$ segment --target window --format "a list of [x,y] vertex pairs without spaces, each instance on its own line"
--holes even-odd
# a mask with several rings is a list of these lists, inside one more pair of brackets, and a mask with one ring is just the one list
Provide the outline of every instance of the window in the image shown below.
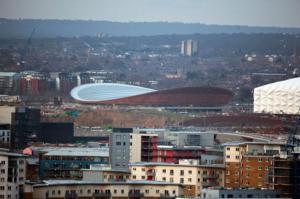
[[174,170],[170,170],[170,175],[174,175]]
[[1,173],[4,174],[5,174],[5,169],[1,169]]
[[226,155],[226,158],[229,159],[230,157],[230,155]]
[[188,182],[192,182],[192,178],[188,178]]
[[239,156],[235,156],[236,159],[239,159]]
[[166,169],[163,169],[163,173],[166,173]]
[[52,190],[52,195],[55,195],[55,190]]
[[162,180],[165,181],[166,181],[166,177],[163,177]]
[[173,177],[170,177],[170,182],[172,182],[173,184],[174,180]]
[[262,162],[262,158],[258,158],[258,162]]
[[142,176],[142,179],[145,179],[145,176]]
[[269,166],[265,166],[267,167],[264,169],[268,171],[269,170]]
[[143,173],[145,170],[145,168],[142,168]]
[[184,183],[184,178],[180,178],[180,183]]
[[133,175],[133,179],[136,179],[136,175]]
[[258,170],[262,170],[262,166],[260,166],[259,165]]
[[192,170],[189,170],[188,173],[191,174],[192,174]]
[[59,190],[57,192],[59,196],[61,193],[61,191]]
[[91,192],[90,188],[89,190],[88,188],[87,193],[90,194]]
[[176,194],[176,190],[173,190],[172,194],[173,192],[174,196]]
[[149,190],[145,190],[145,193],[148,194],[149,194]]
[[156,194],[159,194],[161,192],[158,190],[156,190]]
[[117,194],[117,190],[115,188],[114,193],[115,194]]
[[124,194],[124,189],[122,189],[121,192],[121,194]]
[[239,151],[241,149],[237,148],[236,147],[236,151]]
[[261,173],[257,175],[259,176],[257,177],[262,178],[263,175]]
[[116,142],[116,145],[120,146],[121,144],[121,142]]
[[134,166],[133,170],[136,171],[136,168]]
[[226,150],[229,151],[230,151],[230,147],[227,147]]
[[4,190],[4,186],[0,186],[0,190]]
[[184,175],[184,170],[180,170],[180,175]]

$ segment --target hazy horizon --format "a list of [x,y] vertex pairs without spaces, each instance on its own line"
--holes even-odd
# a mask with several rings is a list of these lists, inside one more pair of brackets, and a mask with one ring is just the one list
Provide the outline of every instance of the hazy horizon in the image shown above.
[[41,19],[74,20],[108,21],[117,22],[169,22],[188,23],[197,23],[211,25],[235,25],[265,27],[300,27],[300,11],[300,0],[241,0],[153,0],[131,0],[127,1],[121,0],[45,0],[28,0],[24,1],[20,0],[0,0],[0,18],[15,19]]

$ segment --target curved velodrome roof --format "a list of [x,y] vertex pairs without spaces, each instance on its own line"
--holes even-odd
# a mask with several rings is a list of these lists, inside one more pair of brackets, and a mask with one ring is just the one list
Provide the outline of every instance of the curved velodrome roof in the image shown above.
[[166,106],[185,106],[206,107],[221,106],[226,105],[232,98],[234,94],[230,91],[222,88],[210,87],[192,87],[178,88],[158,91],[146,88],[128,85],[118,84],[89,84],[81,86],[74,88],[71,92],[72,97],[81,102],[85,103],[102,104],[106,104],[141,105]]
[[127,97],[134,96],[151,92],[155,91],[155,90],[147,88],[129,85],[124,84],[106,83],[98,83],[96,84],[86,84],[76,87],[71,91],[71,95],[74,99],[85,102],[98,102],[102,101],[111,100]]

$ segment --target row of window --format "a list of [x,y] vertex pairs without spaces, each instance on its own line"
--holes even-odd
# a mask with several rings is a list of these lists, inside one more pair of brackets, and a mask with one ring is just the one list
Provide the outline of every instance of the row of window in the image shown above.
[[[102,190],[96,189],[95,188],[94,193],[98,194],[99,193],[103,193],[110,194],[111,192],[112,191],[108,189],[106,190]],[[125,191],[123,189],[119,190],[120,189],[114,189],[113,192],[114,194],[118,194],[118,191],[121,194],[125,194]],[[51,193],[53,196],[56,195],[61,195],[61,190],[52,190]],[[141,190],[128,190],[130,191],[126,194],[133,193],[137,193],[135,192],[141,193],[143,193],[139,191]],[[72,193],[76,194],[76,191],[74,190],[66,190],[66,193],[64,194],[68,194]],[[92,190],[90,189],[89,189],[85,192],[88,194],[92,194]],[[162,193],[169,195],[169,190],[164,190]],[[161,193],[160,189],[155,191],[156,194],[160,194]],[[78,194],[83,194],[83,190],[79,190]],[[146,191],[145,189],[145,194],[149,194],[150,193],[148,189]],[[172,193],[175,194],[176,194],[176,190],[173,190]]]
[[[180,170],[180,175],[185,175],[185,170]],[[170,175],[174,175],[174,171],[172,168],[169,172]],[[192,170],[188,170],[188,171],[187,173],[191,175],[193,174],[193,171]],[[207,175],[208,173],[207,169],[206,171],[205,169],[203,172],[204,175]],[[167,171],[168,170],[164,169],[163,168],[162,173],[167,173]],[[146,168],[144,168],[140,169],[144,172],[146,172]],[[132,170],[135,171],[138,169],[134,167],[133,166]],[[199,169],[197,173],[198,173],[200,176],[201,172]],[[148,170],[148,172],[150,171],[154,171],[155,173],[155,170]],[[214,171],[211,172],[214,174]]]

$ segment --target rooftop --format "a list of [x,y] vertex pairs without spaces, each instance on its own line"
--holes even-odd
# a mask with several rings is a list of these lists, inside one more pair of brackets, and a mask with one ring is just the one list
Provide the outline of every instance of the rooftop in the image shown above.
[[248,145],[285,145],[285,143],[281,142],[251,142],[235,141],[230,141],[232,142],[227,142],[222,144],[222,146],[233,146]]
[[118,182],[98,182],[92,181],[74,180],[46,180],[41,183],[33,185],[35,186],[33,187],[55,186],[60,185],[181,185],[177,183],[173,183],[162,181],[156,181],[138,180],[134,181]]
[[183,167],[190,167],[207,168],[224,168],[226,167],[222,164],[218,164],[202,165],[185,164],[166,163],[164,162],[136,162],[134,163],[130,163],[129,166],[166,166]]
[[109,155],[109,149],[107,148],[96,148],[72,147],[63,147],[59,148],[49,148],[44,150],[42,150],[46,152],[45,156],[86,156],[93,157],[97,156],[102,157],[108,157]]

